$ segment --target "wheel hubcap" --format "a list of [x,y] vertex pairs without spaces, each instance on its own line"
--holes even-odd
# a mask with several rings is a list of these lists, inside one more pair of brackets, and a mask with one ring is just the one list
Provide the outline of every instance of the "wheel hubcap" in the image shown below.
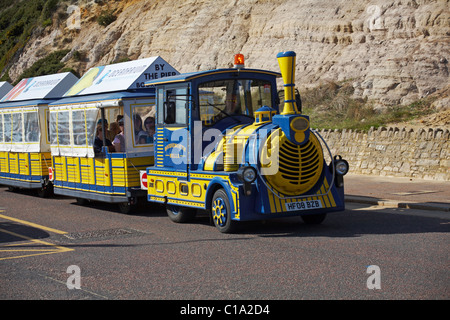
[[223,226],[225,225],[227,218],[226,206],[222,198],[217,198],[214,202],[212,210],[213,210],[213,219],[216,224],[216,225]]

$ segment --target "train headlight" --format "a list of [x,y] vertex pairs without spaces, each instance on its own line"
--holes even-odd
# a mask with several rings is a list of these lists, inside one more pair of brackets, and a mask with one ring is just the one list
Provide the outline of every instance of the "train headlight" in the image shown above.
[[291,123],[290,125],[293,130],[296,131],[303,131],[309,128],[309,122],[306,118],[302,117],[296,117]]
[[251,183],[254,182],[257,176],[256,169],[252,167],[248,166],[249,167],[241,167],[237,172],[237,174],[240,180],[247,183]]
[[256,170],[255,172],[254,168],[246,168],[246,170],[244,170],[243,177],[244,181],[250,183],[252,183],[256,178]]
[[341,189],[344,185],[344,180],[343,176],[349,171],[349,165],[347,161],[343,159],[340,155],[338,155],[334,157],[334,169],[336,174],[335,175],[335,185]]
[[336,173],[343,176],[344,175],[349,172],[349,165],[347,161],[341,158],[337,160],[335,158],[335,167]]
[[250,166],[245,166],[247,167],[242,167],[238,169],[237,174],[238,179],[242,181],[243,182],[243,186],[244,194],[249,197],[252,193],[252,183],[256,180],[257,176],[257,174],[256,169]]

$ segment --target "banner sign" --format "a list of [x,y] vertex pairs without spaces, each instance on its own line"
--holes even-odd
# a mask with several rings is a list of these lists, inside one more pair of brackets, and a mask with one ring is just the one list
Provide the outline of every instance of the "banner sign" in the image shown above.
[[179,74],[180,73],[160,57],[157,56],[144,59],[137,60],[97,67],[90,68],[77,83],[65,93],[64,97],[91,94],[118,91],[125,91],[131,89],[145,88],[144,83],[149,80],[158,79],[165,77]]
[[29,78],[23,79],[1,99],[1,102],[10,101],[17,101],[37,99],[44,99],[59,98],[71,87],[75,84],[78,78],[69,72],[62,73]]
[[13,87],[10,83],[6,82],[0,82],[0,99],[8,93]]

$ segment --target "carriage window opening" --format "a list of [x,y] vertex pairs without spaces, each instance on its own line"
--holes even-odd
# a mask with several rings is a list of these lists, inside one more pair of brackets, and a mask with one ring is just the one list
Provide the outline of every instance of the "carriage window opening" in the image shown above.
[[69,111],[62,111],[58,112],[58,139],[59,145],[68,146],[70,146],[70,124]]
[[86,132],[85,119],[85,115],[84,110],[74,110],[76,111],[72,111],[72,119],[73,131],[74,145],[86,145]]
[[13,113],[12,120],[13,120],[12,127],[12,142],[22,142],[23,131],[22,128],[22,113]]
[[3,116],[4,115],[0,114],[0,143],[4,142],[3,141]]
[[52,154],[56,155],[71,156],[93,157],[94,155],[92,148],[94,141],[95,127],[99,111],[97,107],[83,109],[77,106],[73,108],[67,107],[59,108],[55,107],[50,110],[48,117],[48,124],[49,136]]
[[40,140],[40,130],[38,118],[38,112],[27,112],[25,113],[24,114],[24,137],[25,142],[39,142]]
[[154,105],[136,105],[138,106],[133,106],[132,111],[133,116],[132,117],[134,133],[134,139],[135,145],[140,145],[153,143],[153,138],[155,131],[155,115],[156,109]]
[[57,112],[50,112],[49,115],[49,125],[48,123],[49,129],[49,137],[51,145],[56,145],[58,144],[57,129]]
[[4,114],[4,142],[11,142],[11,114]]
[[85,114],[86,124],[85,132],[86,136],[86,143],[89,147],[93,145],[96,125],[96,120],[98,116],[99,112],[97,109],[88,109],[84,110]]

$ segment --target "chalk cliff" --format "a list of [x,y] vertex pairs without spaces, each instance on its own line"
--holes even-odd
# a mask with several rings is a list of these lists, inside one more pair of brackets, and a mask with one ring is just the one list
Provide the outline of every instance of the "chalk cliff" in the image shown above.
[[[82,74],[92,66],[113,63],[125,58],[136,59],[159,55],[181,72],[185,72],[230,66],[234,53],[243,53],[246,57],[246,66],[254,68],[266,68],[279,71],[275,55],[281,51],[292,50],[297,52],[296,84],[300,87],[310,87],[326,81],[350,81],[354,88],[354,96],[374,100],[379,108],[399,104],[407,104],[431,94],[440,95],[434,106],[444,109],[450,108],[450,101],[448,96],[450,49],[450,5],[448,0],[376,0],[372,1],[352,0],[158,0],[149,1],[124,0],[120,1],[61,1],[53,20],[53,25],[35,31],[22,53],[15,60],[9,71],[11,79],[17,78],[23,70],[48,53],[56,50],[71,49],[63,61]],[[97,23],[97,17],[107,10],[116,16],[116,20],[105,27]],[[77,5],[70,15],[68,9],[71,4]]]

